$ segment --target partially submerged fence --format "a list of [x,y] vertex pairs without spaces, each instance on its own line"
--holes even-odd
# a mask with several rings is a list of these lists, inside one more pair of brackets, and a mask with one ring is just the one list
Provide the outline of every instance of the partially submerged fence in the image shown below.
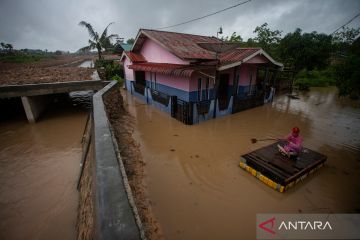
[[193,103],[184,101],[180,99],[177,98],[177,96],[172,96],[171,99],[171,105],[172,103],[171,110],[171,116],[174,118],[187,125],[192,125],[193,123]]
[[237,96],[234,97],[233,104],[232,113],[235,113],[252,108],[263,105],[264,103],[264,93],[252,96],[250,96],[245,98],[241,98]]
[[196,105],[198,114],[202,115],[203,114],[207,114],[209,112],[210,108],[211,100],[202,100],[204,101],[197,102]]
[[145,86],[141,84],[139,84],[135,82],[133,82],[133,87],[136,92],[142,95],[146,94],[145,93],[146,86]]
[[158,102],[164,105],[164,106],[168,106],[170,99],[170,95],[168,95],[159,91],[152,89],[150,89],[151,95],[153,100]]

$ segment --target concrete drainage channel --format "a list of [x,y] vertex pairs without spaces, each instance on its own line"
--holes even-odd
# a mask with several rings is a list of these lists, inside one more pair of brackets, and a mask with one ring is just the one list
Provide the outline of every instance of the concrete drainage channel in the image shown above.
[[119,86],[116,81],[112,81],[96,93],[93,97],[93,112],[84,136],[84,154],[78,186],[80,194],[80,199],[78,221],[77,227],[78,231],[78,239],[145,239],[145,235],[142,226],[132,195],[125,171],[118,148],[117,142],[113,134],[105,109],[104,98],[113,91],[119,91]]

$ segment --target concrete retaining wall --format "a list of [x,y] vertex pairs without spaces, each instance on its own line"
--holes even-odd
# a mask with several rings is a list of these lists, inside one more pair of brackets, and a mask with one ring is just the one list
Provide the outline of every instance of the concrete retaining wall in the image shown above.
[[[91,145],[93,162],[91,171],[93,172],[91,180],[92,182],[93,208],[93,212],[92,216],[94,221],[93,228],[93,238],[98,239],[145,239],[140,222],[127,180],[126,174],[123,168],[121,157],[118,151],[117,143],[112,133],[111,128],[106,112],[103,98],[112,91],[118,90],[119,86],[117,82],[113,81],[96,93],[93,97],[93,113],[92,138]],[[80,194],[82,194],[81,187],[80,183]],[[85,177],[90,174],[84,173]],[[85,202],[79,204],[90,204]],[[81,218],[77,220],[83,221]]]

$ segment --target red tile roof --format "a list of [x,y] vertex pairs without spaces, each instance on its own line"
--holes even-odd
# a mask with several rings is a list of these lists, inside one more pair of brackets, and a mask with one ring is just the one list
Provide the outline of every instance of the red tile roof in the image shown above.
[[257,52],[258,51],[262,49],[260,48],[237,48],[221,54],[220,59],[220,61],[221,65],[242,61],[246,58]]
[[146,59],[140,54],[139,54],[132,52],[129,51],[125,51],[125,53],[133,63],[140,62],[146,62]]
[[147,62],[145,63],[135,63],[131,65],[128,65],[129,69],[132,69],[136,71],[142,71],[153,72],[170,75],[181,76],[190,77],[193,72],[197,70],[196,69],[187,65],[174,64],[162,63],[157,63]]
[[[144,62],[144,57],[135,53],[139,53],[146,39],[150,39],[158,44],[181,59],[190,60],[192,66],[196,65],[197,67],[212,66],[214,67],[218,64],[217,57],[220,61],[220,70],[224,70],[240,64],[244,62],[244,60],[248,60],[248,57],[253,56],[258,53],[264,56],[277,66],[282,67],[282,64],[277,62],[260,48],[233,48],[234,44],[225,43],[214,37],[163,31],[143,29],[140,30],[136,38],[135,44],[130,52],[134,54],[132,62],[137,63]],[[177,74],[180,70],[176,68],[174,64],[163,63],[162,67],[166,67],[166,72],[173,71],[175,68]],[[153,69],[153,71],[161,71],[159,65],[155,66],[153,62],[149,69]],[[134,68],[140,68],[145,69],[147,65],[136,66],[133,64]],[[222,53],[216,54],[215,51],[221,52],[226,51]],[[193,67],[194,70],[198,69]]]
[[172,53],[180,58],[185,59],[215,59],[215,53],[207,50],[200,47],[197,43],[201,42],[216,43],[222,42],[220,40],[214,37],[203,36],[197,35],[180,33],[172,32],[161,31],[155,30],[141,29],[137,37],[137,40],[133,49],[135,51],[139,50],[147,37],[151,39],[167,49]]

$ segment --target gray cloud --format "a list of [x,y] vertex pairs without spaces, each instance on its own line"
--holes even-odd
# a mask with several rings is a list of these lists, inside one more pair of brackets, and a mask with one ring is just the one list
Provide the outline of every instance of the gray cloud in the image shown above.
[[[70,0],[57,1],[53,0],[0,0],[0,41],[12,43],[17,48],[30,48],[54,50],[60,49],[74,51],[86,45],[88,37],[86,30],[77,25],[82,20],[90,22],[100,33],[109,22],[116,22],[110,29],[110,33],[117,33],[126,39],[135,37],[139,28],[149,28],[153,29],[174,24],[207,14],[240,2],[233,0],[177,0],[173,1],[165,0],[105,0],[101,1],[91,0],[80,1]],[[283,31],[283,35],[294,30],[299,26],[305,32],[315,31],[329,33],[346,22],[360,11],[360,1],[353,0],[253,0],[251,2],[233,9],[199,21],[166,30],[205,35],[216,35],[217,30],[221,25],[224,30],[224,35],[229,35],[233,32],[237,32],[245,39],[254,36],[253,29],[266,21],[272,29],[278,29]],[[348,25],[354,27],[360,27],[360,17]]]

